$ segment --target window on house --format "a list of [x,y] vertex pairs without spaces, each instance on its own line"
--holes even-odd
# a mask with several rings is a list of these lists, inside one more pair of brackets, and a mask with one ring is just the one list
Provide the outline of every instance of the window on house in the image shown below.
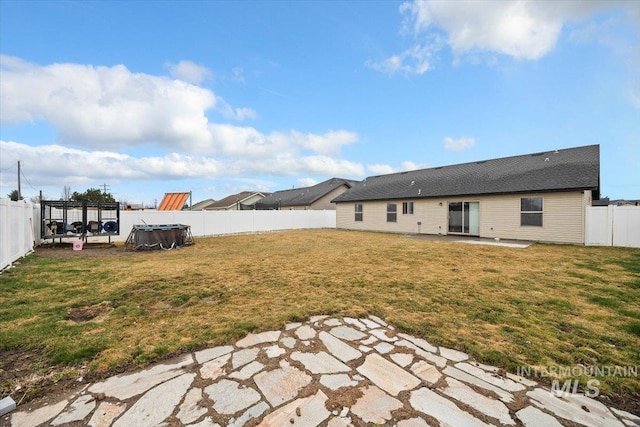
[[543,197],[532,197],[530,198],[521,198],[521,226],[543,226]]
[[355,204],[355,221],[363,221],[363,205],[361,204]]
[[387,206],[387,222],[397,222],[397,205],[394,203],[388,203]]
[[403,202],[403,214],[414,214],[414,202]]

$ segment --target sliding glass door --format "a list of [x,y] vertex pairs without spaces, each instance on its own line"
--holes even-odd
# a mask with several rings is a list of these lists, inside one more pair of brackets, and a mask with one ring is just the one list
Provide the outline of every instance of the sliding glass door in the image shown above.
[[479,235],[479,202],[449,202],[449,220],[448,229],[449,233],[457,233],[473,235]]

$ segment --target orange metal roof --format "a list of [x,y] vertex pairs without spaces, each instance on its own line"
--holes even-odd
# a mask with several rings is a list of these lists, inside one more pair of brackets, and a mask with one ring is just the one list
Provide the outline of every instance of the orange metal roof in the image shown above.
[[191,193],[187,192],[185,193],[166,193],[158,209],[158,210],[163,211],[182,210]]

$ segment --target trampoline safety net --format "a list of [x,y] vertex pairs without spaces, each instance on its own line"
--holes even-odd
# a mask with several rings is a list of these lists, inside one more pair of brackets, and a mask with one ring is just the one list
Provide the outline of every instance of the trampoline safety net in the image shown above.
[[167,250],[193,244],[194,243],[189,225],[177,224],[170,224],[166,225],[134,225],[125,243],[125,249],[140,250],[147,250],[158,249]]

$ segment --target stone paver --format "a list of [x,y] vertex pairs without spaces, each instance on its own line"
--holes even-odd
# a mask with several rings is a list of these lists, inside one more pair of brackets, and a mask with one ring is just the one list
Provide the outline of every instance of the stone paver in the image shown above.
[[26,427],[35,427],[51,419],[56,416],[65,408],[69,401],[64,400],[54,405],[41,407],[30,412],[22,412],[22,411],[14,413],[11,417],[11,423],[13,426]]
[[362,319],[360,320],[367,328],[371,329],[380,328],[381,326],[381,324],[375,322],[375,321],[368,319]]
[[488,383],[501,388],[507,391],[514,392],[525,390],[525,386],[521,384],[504,377],[489,373],[479,368],[466,363],[457,363],[455,367],[478,378],[483,380]]
[[347,374],[329,374],[323,375],[320,379],[320,383],[326,387],[332,390],[336,390],[342,387],[351,387],[357,385],[357,381],[352,380]]
[[446,347],[439,347],[440,353],[441,356],[444,357],[449,360],[457,362],[468,360],[469,356],[465,353],[457,350],[445,348]]
[[316,333],[315,329],[308,325],[305,325],[300,327],[295,331],[295,335],[301,340],[309,340],[315,337]]
[[442,375],[440,371],[434,366],[424,361],[420,361],[411,366],[411,371],[427,385],[429,386],[433,385],[438,382]]
[[294,398],[298,393],[301,388],[307,385],[312,381],[312,377],[283,361],[280,369],[261,373],[255,376],[254,380],[256,384],[269,403],[275,407]]
[[402,420],[397,423],[397,427],[430,427],[428,423],[421,418],[412,418],[410,419]]
[[407,334],[399,333],[398,336],[410,342],[424,350],[433,353],[437,353],[438,348],[432,345],[425,340],[420,338],[413,337]]
[[400,340],[395,343],[396,346],[402,346],[413,350],[416,355],[434,364],[440,368],[444,368],[447,364],[447,359],[424,350],[418,347],[418,346],[407,340]]
[[614,408],[610,408],[614,414],[618,416],[626,426],[635,426],[640,427],[640,416],[635,415],[625,411],[619,410]]
[[18,427],[87,425],[94,427],[153,425],[160,427],[208,427],[256,425],[271,426],[316,426],[342,427],[366,425],[396,425],[400,427],[451,426],[514,426],[639,426],[640,416],[609,408],[599,401],[582,395],[556,392],[541,387],[533,378],[519,377],[492,366],[478,363],[462,352],[430,344],[427,340],[399,332],[380,318],[373,316],[363,319],[314,316],[309,322],[288,323],[282,330],[250,334],[237,342],[187,354],[169,363],[160,363],[136,372],[118,375],[93,384],[89,384],[46,404],[37,400],[18,406],[13,412],[0,417],[0,426]]
[[207,413],[207,409],[201,405],[203,397],[202,389],[198,388],[191,388],[186,395],[178,413],[176,416],[183,424],[189,424],[194,422],[203,415]]
[[245,387],[234,381],[224,379],[203,389],[213,402],[213,409],[220,414],[233,414],[241,410],[245,409],[259,401],[261,397],[257,391],[249,387]]
[[363,333],[358,331],[350,327],[344,326],[338,326],[340,327],[335,327],[330,330],[330,333],[336,337],[339,338],[350,341],[360,340],[367,336]]
[[315,395],[296,400],[280,408],[267,416],[259,425],[262,427],[280,427],[292,424],[307,427],[315,427],[321,423],[330,416],[330,412],[325,408],[325,402],[329,399],[322,391],[318,391]]
[[246,410],[238,419],[232,419],[227,427],[241,427],[245,425],[248,421],[259,417],[263,414],[269,409],[269,405],[262,401]]
[[378,353],[385,354],[390,352],[395,349],[395,346],[386,342],[381,342],[374,346],[374,348]]
[[506,403],[510,403],[514,401],[514,396],[510,393],[468,373],[451,366],[447,366],[442,372],[447,375],[459,380],[482,388],[488,391],[490,391],[498,395],[499,399]]
[[320,352],[315,354],[311,353],[293,352],[291,355],[291,359],[302,363],[308,371],[314,374],[332,373],[347,372],[351,370],[348,366],[344,364],[325,352]]
[[522,422],[525,427],[537,427],[541,426],[550,427],[563,427],[554,417],[550,415],[545,413],[533,406],[528,406],[516,412],[516,417]]
[[[121,403],[101,402],[97,410],[96,410],[88,423],[89,427],[108,427],[112,425],[113,420],[121,414],[126,408],[126,403]],[[20,426],[20,424],[16,424],[16,426]]]
[[598,401],[579,395],[573,395],[557,397],[548,391],[539,388],[527,392],[527,395],[535,405],[555,414],[556,416],[579,423],[585,426],[592,427],[605,425],[611,427],[624,427],[623,423],[617,419],[607,407]]
[[236,343],[236,347],[237,346],[241,348],[250,347],[258,344],[275,342],[279,339],[281,332],[279,331],[269,331],[257,334],[250,334]]
[[383,329],[376,329],[369,331],[371,335],[383,341],[390,342],[394,342],[398,340],[398,338],[394,336],[389,336],[387,331]]
[[393,398],[377,387],[371,386],[361,390],[363,394],[351,408],[351,411],[367,423],[382,424],[392,418],[391,412],[398,409],[402,408],[403,404],[397,399]]
[[217,378],[225,374],[224,366],[225,366],[231,357],[231,354],[226,354],[215,359],[209,361],[205,363],[201,366],[200,371],[202,378],[212,380]]
[[228,377],[241,380],[245,380],[251,377],[258,372],[262,370],[264,366],[261,362],[254,361],[243,367],[240,371],[232,372]]
[[82,420],[90,414],[95,409],[96,403],[92,395],[83,395],[74,402],[62,413],[57,417],[54,420],[51,424],[55,426]]
[[275,358],[280,356],[285,353],[287,351],[283,349],[277,345],[273,345],[266,348],[265,347],[265,352],[268,358]]
[[179,359],[176,363],[170,364],[160,364],[146,370],[131,374],[118,375],[110,378],[103,382],[96,383],[87,390],[92,393],[103,393],[107,396],[122,400],[141,394],[153,387],[167,380],[178,376],[184,373],[184,368],[193,364],[194,360],[191,354],[187,354]]
[[362,353],[351,346],[347,344],[343,341],[326,332],[320,332],[319,337],[322,342],[332,355],[344,362],[348,362],[355,359],[361,357]]
[[414,358],[412,355],[404,353],[395,353],[390,355],[390,358],[397,364],[402,367],[406,367],[406,366],[410,365]]
[[238,351],[233,353],[231,361],[232,361],[232,367],[234,370],[251,362],[254,361],[258,354],[259,349],[255,348],[247,349]]
[[493,399],[478,393],[468,386],[459,381],[452,378],[445,379],[447,387],[441,390],[444,394],[470,406],[490,417],[497,419],[501,423],[507,425],[515,425],[515,423],[509,414],[509,410],[505,404],[499,400]]
[[361,374],[366,377],[379,387],[393,396],[397,396],[399,392],[412,389],[419,385],[421,381],[417,378],[398,366],[388,361],[381,356],[376,354],[371,354],[366,357],[365,362],[356,370]]
[[451,401],[426,388],[422,388],[411,393],[410,402],[413,408],[437,419],[441,425],[448,426],[483,427],[487,427],[488,425],[470,414],[460,409]]
[[[113,424],[113,427],[122,427],[152,425],[157,425],[166,419],[173,411],[177,404],[181,401],[189,386],[193,381],[195,374],[185,374],[159,385],[151,390],[141,398]],[[158,402],[163,402],[159,406]]]
[[198,364],[202,364],[208,361],[212,360],[221,356],[233,352],[233,346],[220,346],[216,347],[199,351],[194,354],[196,360]]

